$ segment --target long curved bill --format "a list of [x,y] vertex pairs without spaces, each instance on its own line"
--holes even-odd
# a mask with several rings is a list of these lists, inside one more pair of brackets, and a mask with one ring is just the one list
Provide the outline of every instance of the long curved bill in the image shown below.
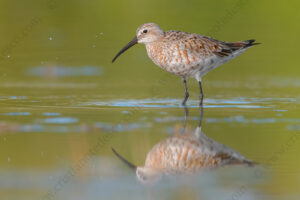
[[120,50],[114,58],[113,57],[112,63],[124,52],[128,49],[136,44],[137,44],[137,37],[134,37],[133,40],[128,43],[124,48]]
[[131,163],[123,157],[112,148],[111,148],[114,154],[123,162],[131,169],[135,171],[136,171],[137,167],[133,164]]

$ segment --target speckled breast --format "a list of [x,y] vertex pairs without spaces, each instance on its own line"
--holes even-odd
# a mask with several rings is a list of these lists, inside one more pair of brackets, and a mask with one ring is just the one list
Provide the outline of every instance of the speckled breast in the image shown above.
[[201,58],[197,57],[187,50],[184,43],[177,41],[179,42],[158,42],[147,44],[146,47],[148,55],[156,65],[173,74],[180,76],[194,76],[198,72],[201,67],[201,62],[202,62]]

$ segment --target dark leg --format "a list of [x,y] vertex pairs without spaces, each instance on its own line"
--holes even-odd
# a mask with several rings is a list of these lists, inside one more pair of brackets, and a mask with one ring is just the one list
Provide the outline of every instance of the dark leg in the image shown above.
[[187,85],[187,82],[185,78],[184,77],[183,82],[184,82],[185,94],[184,100],[182,101],[182,105],[186,105],[186,102],[189,96]]
[[203,105],[203,101],[204,95],[203,93],[201,81],[199,81],[200,95],[199,94],[200,103],[200,107],[204,106]]
[[200,104],[200,116],[199,125],[201,128],[202,123],[203,113],[203,102],[204,94],[203,93],[201,81],[199,81],[200,95],[199,94]]
[[[184,117],[183,126],[181,130],[181,134],[183,135],[187,133],[186,130],[187,123],[188,119],[189,111],[187,106],[183,105],[184,111]],[[176,133],[175,131],[174,133]]]
[[203,112],[203,107],[201,104],[199,110],[200,113],[198,114],[200,114],[199,119],[199,125],[197,126],[201,127],[202,126]]
[[189,113],[189,112],[188,108],[184,105],[184,127],[183,125],[184,133],[185,133],[186,126]]

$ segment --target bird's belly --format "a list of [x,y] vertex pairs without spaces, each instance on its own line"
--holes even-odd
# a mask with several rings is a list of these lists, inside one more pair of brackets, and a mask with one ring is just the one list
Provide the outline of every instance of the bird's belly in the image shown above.
[[178,52],[172,48],[163,48],[152,45],[147,47],[147,52],[150,59],[157,65],[163,69],[175,75],[186,77],[194,77],[198,74],[206,74],[207,72],[223,63],[219,61],[215,55],[210,56],[192,55],[186,51],[182,51]]
[[213,57],[209,58],[206,58],[198,59],[197,62],[190,63],[182,62],[177,62],[173,60],[169,62],[163,63],[156,59],[152,59],[154,63],[163,69],[175,75],[185,77],[194,77],[199,73],[204,75],[208,72],[222,64],[224,63],[216,61],[215,61]]

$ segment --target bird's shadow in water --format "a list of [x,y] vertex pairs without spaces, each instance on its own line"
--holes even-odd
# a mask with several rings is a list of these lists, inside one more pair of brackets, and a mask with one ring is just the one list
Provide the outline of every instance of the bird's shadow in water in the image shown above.
[[238,152],[225,145],[220,143],[205,135],[202,131],[203,106],[199,106],[199,123],[195,130],[188,129],[187,124],[189,113],[188,107],[184,106],[184,123],[181,131],[174,131],[173,135],[161,141],[152,147],[152,148],[148,153],[146,157],[144,166],[136,166],[123,157],[113,148],[112,149],[113,153],[125,164],[136,173],[136,176],[139,182],[144,183],[155,183],[163,177],[171,177],[179,175],[187,175],[209,169],[213,169],[229,165],[239,165],[252,166],[255,164],[246,158]]

